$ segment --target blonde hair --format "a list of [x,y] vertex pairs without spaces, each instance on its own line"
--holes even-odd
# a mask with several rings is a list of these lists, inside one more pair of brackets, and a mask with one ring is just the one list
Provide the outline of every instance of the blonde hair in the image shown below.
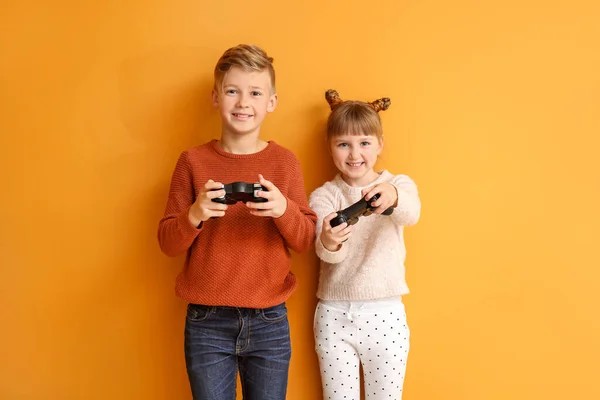
[[224,78],[228,71],[233,67],[239,67],[246,71],[262,71],[267,70],[270,76],[272,93],[275,93],[275,72],[272,64],[274,59],[268,56],[264,50],[258,46],[246,44],[241,44],[225,51],[218,61],[214,70],[214,77],[215,89],[220,88]]
[[330,140],[337,136],[349,134],[352,135],[361,135],[376,136],[380,142],[383,137],[383,131],[381,119],[378,112],[382,110],[387,110],[391,104],[390,98],[381,98],[370,103],[359,101],[345,101],[341,100],[337,91],[333,90],[328,90],[325,95],[326,99],[330,105],[332,111],[327,122],[327,139]]

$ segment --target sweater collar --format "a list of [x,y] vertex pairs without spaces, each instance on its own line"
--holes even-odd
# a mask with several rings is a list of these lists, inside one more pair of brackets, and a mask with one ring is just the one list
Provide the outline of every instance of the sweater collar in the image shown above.
[[277,146],[275,142],[271,141],[267,142],[267,146],[263,149],[255,153],[249,154],[236,154],[227,152],[222,149],[218,144],[218,139],[214,139],[209,143],[214,151],[221,156],[232,159],[255,159],[262,158],[269,155],[273,150]]
[[372,187],[380,183],[387,182],[391,179],[391,173],[386,170],[378,171],[379,176],[376,180],[365,186],[360,187],[356,187],[348,185],[342,178],[341,173],[338,173],[334,179],[337,186],[341,188],[344,193],[356,196],[357,194],[362,197],[361,193],[363,189]]

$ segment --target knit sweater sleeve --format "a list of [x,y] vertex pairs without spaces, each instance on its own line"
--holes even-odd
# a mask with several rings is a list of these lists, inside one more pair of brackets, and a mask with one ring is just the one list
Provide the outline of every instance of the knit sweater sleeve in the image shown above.
[[338,251],[333,252],[325,248],[322,243],[320,237],[323,227],[323,220],[330,214],[338,211],[335,200],[336,186],[332,184],[327,184],[317,189],[310,195],[309,202],[310,207],[315,211],[317,215],[315,251],[319,259],[327,263],[336,264],[344,261],[348,254],[348,244],[342,243],[341,247]]
[[285,240],[287,246],[296,252],[301,253],[306,251],[312,246],[315,233],[315,229],[316,215],[309,206],[306,195],[303,177],[299,162],[296,157],[292,157],[290,163],[290,181],[289,188],[286,194],[287,206],[286,210],[281,217],[274,219],[275,224]]
[[401,226],[407,226],[416,224],[420,216],[421,204],[416,184],[412,179],[405,175],[395,175],[390,182],[396,188],[398,195],[398,203],[391,217],[395,223]]
[[191,224],[188,217],[189,209],[195,200],[192,172],[188,158],[188,151],[181,154],[176,165],[172,178],[166,208],[163,217],[159,222],[158,235],[158,239],[161,250],[168,256],[176,256],[188,250],[198,235],[202,228],[199,229]]

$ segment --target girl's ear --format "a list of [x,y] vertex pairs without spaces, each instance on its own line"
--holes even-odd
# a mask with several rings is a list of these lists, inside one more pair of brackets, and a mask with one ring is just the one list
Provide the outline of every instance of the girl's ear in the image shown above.
[[377,155],[381,155],[380,154],[382,151],[384,144],[384,138],[382,134],[381,138],[378,139],[379,145],[378,152],[377,150]]

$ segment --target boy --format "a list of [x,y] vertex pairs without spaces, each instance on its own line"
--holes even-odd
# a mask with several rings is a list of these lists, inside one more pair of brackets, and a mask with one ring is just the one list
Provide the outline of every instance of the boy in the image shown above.
[[[235,399],[237,373],[239,369],[244,400],[285,400],[291,350],[286,306],[285,302],[298,285],[290,269],[290,248],[297,252],[307,251],[314,242],[316,215],[308,206],[302,174],[297,158],[288,150],[272,142],[265,142],[259,138],[261,124],[267,113],[274,111],[278,99],[275,90],[275,75],[271,59],[261,48],[250,45],[240,45],[227,50],[218,61],[214,73],[213,104],[219,111],[222,123],[221,138],[182,152],[174,171],[165,213],[159,224],[158,236],[161,250],[171,257],[187,251],[185,264],[176,281],[176,294],[188,302],[185,332],[185,353],[187,370],[194,400]],[[256,196],[264,198],[265,202],[239,202],[230,206],[212,200],[225,195],[224,185],[233,182],[259,183],[268,190],[257,190]]]

